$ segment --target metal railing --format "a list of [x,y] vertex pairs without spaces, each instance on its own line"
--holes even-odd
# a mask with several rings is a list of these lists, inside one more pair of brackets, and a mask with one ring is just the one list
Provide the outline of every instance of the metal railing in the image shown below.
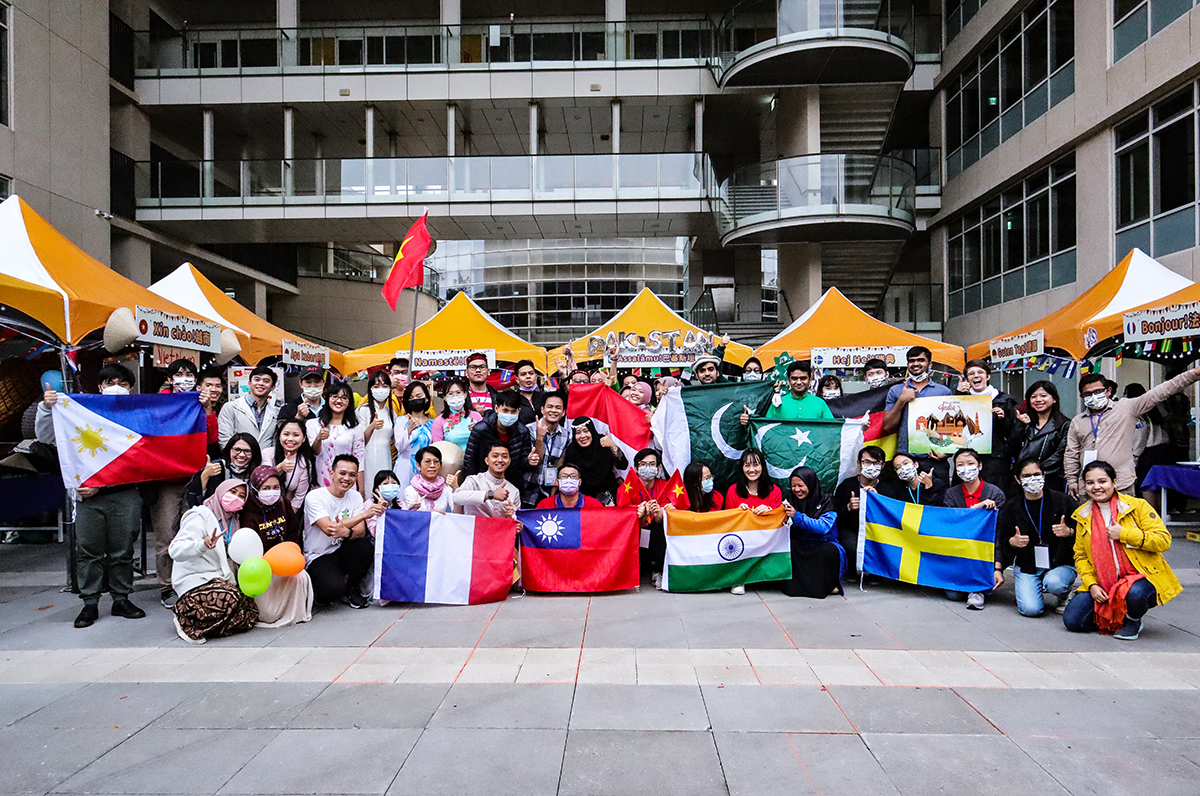
[[729,69],[741,54],[752,48],[786,43],[791,40],[817,36],[826,37],[844,35],[851,32],[872,31],[886,34],[893,44],[911,52],[915,17],[911,0],[752,0],[732,8],[718,23],[715,30],[715,48],[712,65],[718,75]]
[[858,154],[820,154],[790,158],[746,167],[735,172],[721,183],[715,199],[718,231],[722,236],[743,225],[784,219],[859,213],[896,218],[913,223],[915,208],[915,168],[910,164],[893,157]]
[[706,286],[697,299],[684,315],[685,319],[693,325],[710,333],[720,334],[716,308],[711,288]]
[[941,150],[937,148],[925,148],[923,149],[910,149],[894,150],[888,154],[913,165],[915,170],[915,184],[919,190],[923,188],[941,188]]
[[435,24],[357,26],[353,25],[307,26],[294,29],[255,27],[189,29],[166,35],[144,31],[136,33],[138,77],[173,76],[202,73],[217,75],[253,75],[287,73],[338,73],[372,71],[429,70],[490,65],[521,69],[540,64],[593,64],[598,61],[679,62],[703,63],[713,52],[713,28],[709,19],[629,20],[622,22],[515,23],[446,25]]
[[110,148],[110,210],[113,215],[133,221],[136,217],[136,161],[125,154]]
[[110,12],[109,17],[109,60],[110,76],[120,84],[130,89],[134,89],[135,61],[135,33],[132,27]]
[[665,153],[661,154],[625,154],[474,157],[311,159],[226,161],[142,161],[137,164],[138,206],[266,204],[490,202],[531,201],[574,201],[632,199],[707,199],[712,177],[707,156],[696,153]]
[[[393,258],[377,252],[369,252],[353,249],[333,248],[328,250],[328,256],[323,264],[319,265],[311,258],[300,260],[297,271],[298,276],[313,278],[333,278],[369,282],[381,282],[385,280],[391,269]],[[424,268],[424,280],[419,290],[440,299],[440,271],[431,267],[427,259]]]

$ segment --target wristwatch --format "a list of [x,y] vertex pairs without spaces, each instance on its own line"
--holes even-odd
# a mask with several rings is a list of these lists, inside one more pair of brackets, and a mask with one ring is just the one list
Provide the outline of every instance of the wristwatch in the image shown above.
[[486,500],[493,500],[494,498],[494,492],[490,487],[487,491],[486,496]]

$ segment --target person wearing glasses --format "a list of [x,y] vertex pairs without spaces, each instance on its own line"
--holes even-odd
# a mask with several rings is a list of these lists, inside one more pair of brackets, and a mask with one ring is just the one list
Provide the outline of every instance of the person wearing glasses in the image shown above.
[[494,409],[494,392],[487,382],[490,371],[487,356],[482,353],[478,352],[469,355],[466,361],[466,373],[468,384],[468,394],[470,402],[474,410],[482,415],[489,411]]
[[1158,385],[1139,397],[1113,402],[1115,385],[1101,374],[1093,373],[1083,376],[1079,383],[1079,392],[1085,409],[1073,418],[1069,426],[1064,461],[1065,476],[1068,493],[1074,498],[1081,498],[1085,493],[1081,475],[1086,465],[1097,460],[1110,463],[1115,472],[1114,486],[1119,492],[1131,494],[1136,481],[1134,447],[1138,418],[1174,394],[1180,393],[1200,379],[1200,366]]

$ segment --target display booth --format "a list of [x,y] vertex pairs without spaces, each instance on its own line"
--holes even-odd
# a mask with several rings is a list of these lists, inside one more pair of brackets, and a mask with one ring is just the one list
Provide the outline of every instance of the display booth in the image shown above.
[[[511,333],[484,311],[464,293],[459,292],[437,314],[416,328],[413,370],[462,370],[465,365],[465,357],[474,351],[488,354],[490,366],[495,367],[497,362],[515,362],[525,359],[531,360],[539,371],[546,372],[546,352]],[[345,352],[342,356],[344,373],[348,374],[385,364],[395,357],[408,358],[413,335],[406,334],[366,347]]]
[[[604,325],[570,344],[577,363],[603,360],[606,365],[615,362],[621,367],[657,367],[669,369],[688,368],[699,355],[710,352],[721,343],[719,334],[703,330],[687,321],[664,303],[648,288],[644,288],[633,300]],[[724,351],[724,362],[740,366],[752,355],[751,348],[731,341]],[[552,367],[559,367],[562,354],[551,350]]]
[[902,369],[906,366],[905,354],[912,346],[924,346],[932,352],[933,362],[960,372],[965,362],[963,349],[958,346],[897,329],[863,311],[835,288],[830,288],[817,302],[778,335],[754,352],[767,368],[779,357],[785,354],[796,360],[810,359],[815,367],[825,370],[844,370],[861,369],[869,358],[882,358],[891,367]]

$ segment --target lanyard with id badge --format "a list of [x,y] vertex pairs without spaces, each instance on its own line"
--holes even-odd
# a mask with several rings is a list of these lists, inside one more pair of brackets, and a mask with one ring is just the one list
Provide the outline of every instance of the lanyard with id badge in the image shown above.
[[[1035,562],[1035,568],[1039,570],[1050,570],[1050,557],[1048,545],[1040,544],[1036,544],[1033,549]],[[1045,497],[1043,496],[1039,502],[1039,517],[1037,522],[1034,527],[1038,543],[1042,542],[1042,522],[1044,509]],[[1025,501],[1025,509],[1031,523],[1034,523],[1033,519],[1028,507],[1028,501]]]
[[1090,415],[1089,420],[1091,424],[1093,439],[1093,443],[1092,448],[1082,451],[1081,467],[1085,467],[1098,458],[1098,432],[1105,413],[1102,412],[1098,415]]

